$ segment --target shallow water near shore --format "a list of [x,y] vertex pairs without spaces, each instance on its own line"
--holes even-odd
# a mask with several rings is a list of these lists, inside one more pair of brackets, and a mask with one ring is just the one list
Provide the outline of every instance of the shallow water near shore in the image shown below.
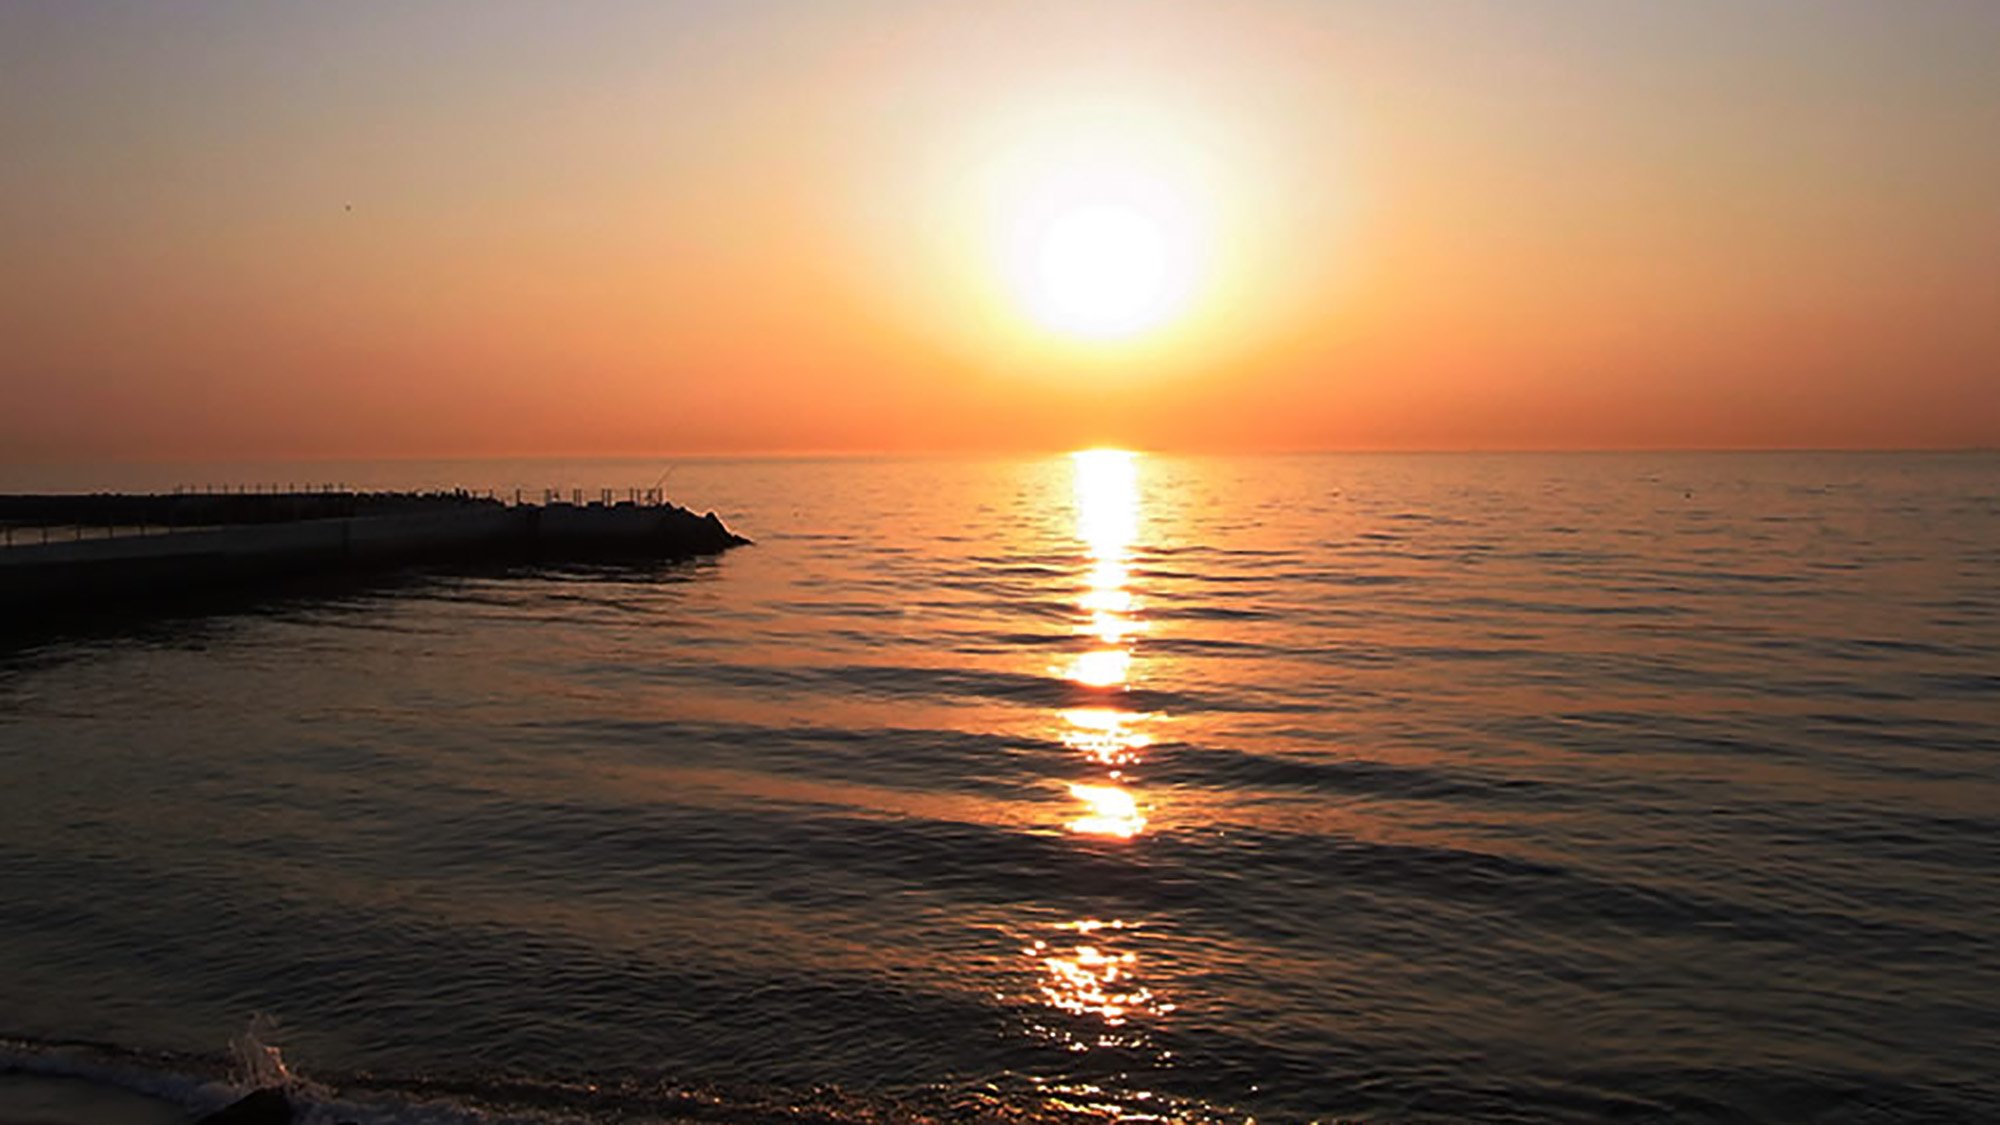
[[181,1125],[188,1120],[187,1115],[168,1101],[128,1092],[111,1085],[79,1079],[15,1073],[0,1073],[0,1125],[65,1125],[72,1122],[87,1122],[93,1125]]
[[1042,459],[484,463],[13,471],[0,490],[135,489],[317,477],[364,487],[650,488],[720,517],[757,545],[687,564],[428,571],[377,584],[0,641],[0,1071],[82,1076],[211,1109],[230,1073],[223,1046],[261,1012],[293,1068],[319,1084],[314,1120],[1024,1120],[1945,1122],[2000,1120],[2000,459],[1993,455],[1346,456],[1200,459],[1102,454]]

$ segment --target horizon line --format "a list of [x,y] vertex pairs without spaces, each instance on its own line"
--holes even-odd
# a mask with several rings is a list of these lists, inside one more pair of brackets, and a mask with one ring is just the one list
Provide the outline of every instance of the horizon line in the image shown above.
[[659,452],[423,454],[188,457],[183,456],[75,459],[48,458],[0,459],[0,469],[15,468],[194,465],[298,465],[348,463],[410,463],[536,461],[706,461],[986,459],[1054,457],[1091,449],[1119,449],[1147,456],[1185,457],[1435,456],[1796,455],[1955,455],[2000,453],[2000,443],[1926,446],[1675,446],[1315,447],[1267,449],[1176,449],[1095,441],[1075,446],[1028,449],[861,449]]

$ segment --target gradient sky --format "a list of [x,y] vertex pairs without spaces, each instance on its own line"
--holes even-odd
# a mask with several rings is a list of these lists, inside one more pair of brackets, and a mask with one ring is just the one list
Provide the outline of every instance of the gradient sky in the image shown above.
[[[1978,0],[1410,3],[1124,0],[958,4],[919,0],[533,3],[7,0],[0,16],[0,460],[50,460],[1056,449],[1105,442],[1162,450],[1437,448],[1911,447],[2000,445],[2000,3]],[[987,236],[994,185],[1074,143],[1175,164],[1207,193],[1213,247],[1186,316],[1149,337],[1080,344],[1034,325],[998,274]]]

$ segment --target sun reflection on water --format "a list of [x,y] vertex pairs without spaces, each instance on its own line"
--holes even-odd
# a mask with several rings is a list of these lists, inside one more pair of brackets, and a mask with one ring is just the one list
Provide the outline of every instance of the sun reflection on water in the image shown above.
[[1127,451],[1099,449],[1073,454],[1079,539],[1085,544],[1090,562],[1078,604],[1087,616],[1079,631],[1105,646],[1078,656],[1064,673],[1071,680],[1091,688],[1123,687],[1128,678],[1131,653],[1127,641],[1145,626],[1137,617],[1138,602],[1129,588],[1130,574],[1126,554],[1136,538],[1138,524],[1137,457]]
[[1146,823],[1135,798],[1124,790],[1114,786],[1085,785],[1072,783],[1068,787],[1069,793],[1088,807],[1088,814],[1068,822],[1067,826],[1071,831],[1083,834],[1131,838],[1144,830]]
[[[1149,711],[1126,710],[1120,703],[1139,671],[1134,647],[1147,626],[1141,615],[1144,600],[1134,591],[1131,556],[1140,529],[1137,457],[1114,449],[1073,454],[1078,538],[1086,549],[1074,629],[1085,645],[1056,670],[1086,697],[1052,715],[1061,744],[1076,752],[1087,773],[1066,785],[1067,794],[1083,807],[1063,823],[1067,832],[1128,847],[1148,830],[1147,803],[1131,776],[1155,739],[1147,730],[1165,717]],[[1031,994],[1045,1008],[1083,1020],[1036,1022],[1036,1030],[1075,1051],[1144,1044],[1148,1034],[1140,1019],[1173,1010],[1140,977],[1141,957],[1133,951],[1133,921],[1085,918],[1055,926],[1024,949],[1036,981]]]
[[1072,453],[1079,518],[1079,533],[1098,560],[1120,560],[1123,550],[1135,539],[1137,524],[1137,457],[1129,451],[1113,449],[1094,449]]
[[[1163,1016],[1175,1008],[1139,979],[1139,956],[1119,946],[1131,941],[1124,932],[1138,926],[1121,920],[1081,919],[1055,926],[1056,933],[1025,948],[1022,953],[1036,964],[1040,974],[1039,995],[1049,1007],[1078,1016],[1094,1017],[1107,1028],[1118,1029],[1143,1016]],[[1074,1050],[1120,1042],[1119,1038],[1104,1036],[1084,1038],[1065,1036]]]
[[1130,651],[1122,649],[1105,649],[1080,654],[1070,665],[1066,674],[1069,679],[1085,686],[1103,688],[1122,686],[1128,677],[1131,660]]
[[1066,726],[1061,738],[1065,745],[1084,754],[1098,764],[1111,768],[1111,777],[1121,777],[1121,768],[1138,761],[1142,750],[1151,744],[1151,737],[1132,728],[1148,716],[1106,708],[1082,708],[1061,713]]
[[[1085,546],[1088,564],[1076,603],[1080,612],[1077,631],[1097,645],[1073,657],[1060,674],[1083,688],[1106,691],[1128,687],[1134,671],[1133,638],[1146,628],[1139,616],[1141,602],[1131,588],[1130,553],[1140,529],[1137,455],[1123,450],[1097,449],[1072,454],[1078,538]],[[1122,785],[1125,768],[1135,764],[1152,739],[1137,727],[1154,716],[1125,712],[1107,704],[1061,711],[1063,743],[1109,773],[1104,782],[1070,784],[1069,793],[1087,806],[1087,814],[1068,821],[1066,827],[1074,833],[1130,839],[1147,826],[1137,798]]]

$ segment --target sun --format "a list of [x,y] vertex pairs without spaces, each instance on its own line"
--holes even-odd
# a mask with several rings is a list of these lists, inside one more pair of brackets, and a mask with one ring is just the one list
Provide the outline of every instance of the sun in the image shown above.
[[1167,236],[1158,223],[1138,209],[1114,203],[1090,203],[1058,213],[1039,234],[1030,295],[1036,316],[1051,329],[1091,337],[1125,337],[1160,323],[1172,311]]
[[1201,192],[1162,160],[1149,162],[1132,156],[1079,160],[1071,149],[1068,159],[1021,163],[1001,201],[997,248],[1013,299],[1028,318],[1048,333],[1094,341],[1125,340],[1163,330],[1187,312],[1204,276],[1210,240]]

